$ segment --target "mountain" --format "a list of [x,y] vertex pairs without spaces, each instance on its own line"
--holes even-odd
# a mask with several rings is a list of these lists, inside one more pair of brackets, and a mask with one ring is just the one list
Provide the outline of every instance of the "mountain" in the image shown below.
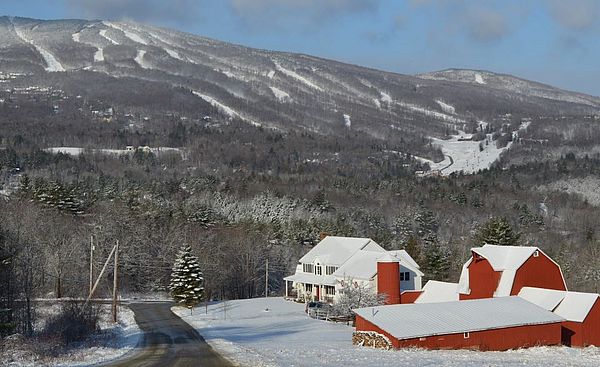
[[[2,82],[13,87],[49,87],[62,90],[70,97],[98,98],[118,111],[144,110],[146,114],[167,112],[194,116],[209,110],[215,119],[240,121],[249,125],[283,132],[304,132],[321,136],[361,135],[418,156],[435,168],[445,169],[445,173],[458,170],[473,172],[487,167],[504,153],[515,138],[525,136],[537,125],[540,118],[592,116],[600,112],[600,98],[563,90],[511,76],[481,71],[452,69],[413,76],[390,73],[305,55],[253,49],[180,32],[129,22],[69,20],[46,21],[22,18],[0,17],[0,68]],[[163,89],[162,94],[153,89]]]

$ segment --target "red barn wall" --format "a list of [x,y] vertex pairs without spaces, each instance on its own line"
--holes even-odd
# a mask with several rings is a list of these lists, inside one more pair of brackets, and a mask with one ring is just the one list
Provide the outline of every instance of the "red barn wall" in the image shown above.
[[566,286],[560,270],[559,266],[542,253],[540,252],[538,257],[531,256],[517,271],[511,292],[511,295],[518,295],[519,291],[524,287],[533,287],[560,290],[566,290]]
[[405,291],[401,293],[401,303],[404,304],[409,304],[414,303],[419,296],[424,292],[422,291]]
[[496,290],[502,273],[494,271],[488,260],[484,258],[473,258],[468,267],[469,271],[469,287],[471,291],[470,294],[460,294],[459,297],[460,300],[491,298]]
[[543,345],[561,345],[561,323],[555,323],[539,325],[532,325],[489,330],[470,332],[469,339],[464,339],[464,333],[434,336],[430,336],[425,338],[419,338],[400,340],[394,337],[377,326],[358,316],[356,318],[356,331],[370,331],[377,332],[389,338],[394,348],[399,348],[416,347],[428,349],[474,349],[481,350],[498,351]]
[[591,345],[600,346],[600,299],[597,299],[583,323],[568,321],[563,322],[563,344],[575,347],[586,347]]

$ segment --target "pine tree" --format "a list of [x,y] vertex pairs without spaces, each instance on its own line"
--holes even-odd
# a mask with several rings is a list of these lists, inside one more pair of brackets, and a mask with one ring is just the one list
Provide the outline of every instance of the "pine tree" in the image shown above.
[[197,257],[192,254],[190,245],[183,245],[178,254],[172,272],[169,288],[172,296],[176,302],[187,307],[191,310],[202,301],[204,293],[204,280]]
[[520,236],[518,233],[515,233],[512,227],[506,218],[492,218],[479,228],[475,236],[475,243],[480,246],[487,244],[494,245],[503,245],[508,246],[516,244]]

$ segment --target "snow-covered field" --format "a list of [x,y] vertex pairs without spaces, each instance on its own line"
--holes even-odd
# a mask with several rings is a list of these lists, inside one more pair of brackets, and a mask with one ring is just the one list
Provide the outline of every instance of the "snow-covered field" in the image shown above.
[[431,351],[416,349],[394,350],[389,351],[353,346],[351,340],[353,328],[344,324],[336,324],[308,318],[304,312],[304,305],[295,303],[278,298],[258,299],[229,301],[209,305],[206,314],[204,306],[196,308],[192,317],[187,309],[173,307],[174,312],[197,329],[207,342],[226,357],[241,365],[250,366],[305,366],[309,367],[330,366],[382,366],[541,366],[600,366],[600,348],[575,349],[564,347],[543,347],[503,352],[449,351]]
[[[8,341],[10,348],[0,349],[0,366],[20,367],[47,366],[62,366],[66,367],[83,366],[88,366],[107,361],[118,359],[135,348],[142,334],[135,321],[133,312],[128,307],[119,307],[117,324],[112,323],[109,305],[104,305],[100,323],[102,333],[91,339],[81,345],[68,350],[67,352],[56,357],[41,357],[31,351],[27,342],[23,342],[16,338]],[[42,316],[58,312],[59,307],[55,305],[42,307],[39,311]]]

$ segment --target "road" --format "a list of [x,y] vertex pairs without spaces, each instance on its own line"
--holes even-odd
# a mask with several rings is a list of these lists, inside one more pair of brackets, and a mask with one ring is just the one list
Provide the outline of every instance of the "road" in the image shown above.
[[133,303],[128,305],[134,313],[136,321],[144,334],[137,349],[118,360],[102,366],[113,367],[165,367],[169,366],[186,367],[234,367],[231,363],[214,351],[192,327],[171,312],[172,303]]

